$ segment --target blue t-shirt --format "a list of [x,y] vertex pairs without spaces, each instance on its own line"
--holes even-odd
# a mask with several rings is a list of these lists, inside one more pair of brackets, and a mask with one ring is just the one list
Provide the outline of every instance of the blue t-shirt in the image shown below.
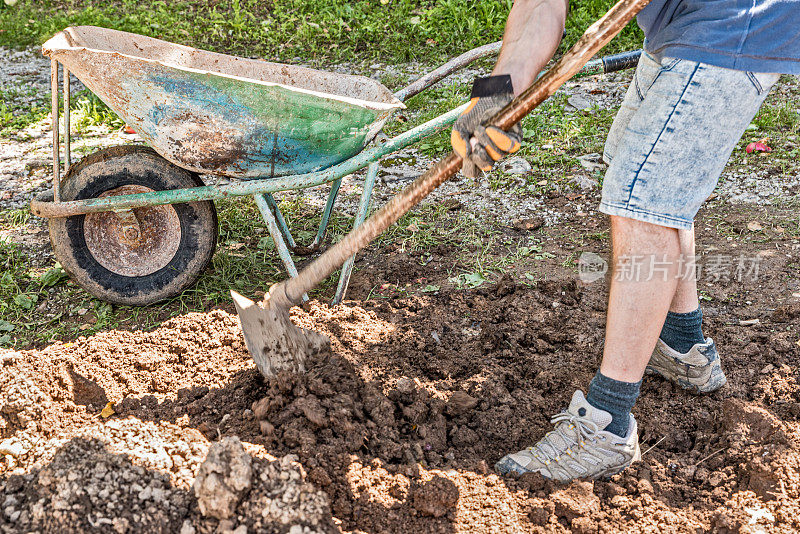
[[638,23],[645,33],[647,51],[658,56],[667,56],[696,61],[726,68],[756,72],[774,72],[800,75],[800,0],[652,0],[638,15]]

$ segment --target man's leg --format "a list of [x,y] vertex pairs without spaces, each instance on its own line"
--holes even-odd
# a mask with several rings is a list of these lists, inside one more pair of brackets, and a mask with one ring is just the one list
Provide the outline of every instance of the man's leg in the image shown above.
[[619,216],[611,216],[614,273],[610,287],[604,352],[600,371],[605,377],[624,382],[638,382],[642,377],[655,345],[676,292],[677,282],[677,269],[680,253],[678,230]]
[[503,457],[495,466],[500,473],[538,471],[547,477],[563,481],[585,476],[596,477],[613,475],[640,457],[636,424],[630,412],[638,396],[641,380],[675,293],[677,262],[680,252],[678,230],[619,216],[611,216],[614,274],[611,284],[607,319],[605,348],[601,369],[592,381],[587,398],[581,391],[576,391],[567,410],[553,419],[557,426],[533,447]]
[[674,296],[670,305],[669,311],[676,314],[684,314],[693,312],[699,308],[698,292],[697,287],[696,270],[694,267],[694,259],[696,254],[695,245],[695,235],[694,228],[687,230],[678,230],[678,234],[681,258],[682,272],[678,273],[679,278]]
[[678,234],[681,248],[681,270],[677,287],[670,309],[660,335],[660,341],[657,346],[657,350],[664,345],[679,354],[687,354],[697,345],[706,345],[706,340],[702,331],[702,315],[697,294],[696,271],[693,258],[695,254],[694,229],[686,230],[680,230]]
[[702,329],[703,315],[699,306],[696,277],[694,229],[678,231],[681,259],[677,287],[664,324],[647,368],[648,372],[657,374],[674,382],[693,393],[710,393],[724,386],[727,380],[721,366],[719,356],[714,341],[704,336]]
[[604,429],[621,437],[627,436],[630,424],[630,412],[638,397],[642,377],[663,327],[668,310],[676,295],[678,268],[681,250],[678,230],[619,216],[611,216],[611,227],[614,270],[610,287],[603,358],[600,369],[589,386],[587,401],[594,407],[612,414],[612,420]]

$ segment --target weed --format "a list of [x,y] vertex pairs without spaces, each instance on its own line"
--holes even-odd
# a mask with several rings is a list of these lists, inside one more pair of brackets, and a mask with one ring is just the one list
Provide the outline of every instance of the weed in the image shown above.
[[15,209],[0,211],[0,223],[5,228],[9,229],[18,228],[26,225],[30,218],[30,210],[27,208],[21,208],[19,209]]
[[395,248],[403,252],[413,252],[430,250],[433,246],[461,244],[463,239],[467,235],[466,228],[472,225],[472,221],[465,218],[452,217],[445,207],[434,205],[419,206],[403,216],[398,222],[376,239],[375,244],[378,248],[389,247]]
[[800,125],[800,113],[797,112],[793,101],[789,100],[772,104],[764,105],[761,109],[750,125],[755,127],[757,132],[765,133],[788,132],[795,133]]
[[[50,93],[38,93],[33,89],[12,88],[6,89],[0,88],[0,137],[8,137],[15,134],[19,135],[20,131],[50,116]],[[70,103],[71,115],[71,125],[77,133],[85,133],[90,127],[105,125],[111,128],[119,128],[125,123],[121,118],[94,94],[87,90],[75,95]],[[59,101],[59,112],[63,115],[63,101]]]
[[489,280],[480,272],[476,271],[474,272],[458,274],[460,275],[451,278],[448,280],[460,289],[465,288],[473,289],[479,287]]
[[530,272],[525,272],[523,276],[522,284],[529,287],[533,287],[540,281],[544,278],[542,277]]
[[41,274],[31,270],[27,256],[21,252],[16,245],[7,240],[0,239],[0,346],[10,346],[26,340],[35,334],[35,325],[29,321],[32,312],[40,300],[47,297],[48,289],[57,285],[67,277],[58,264]]
[[[390,122],[383,130],[388,136],[395,136],[415,125],[429,121],[463,104],[468,100],[469,88],[462,84],[448,84],[431,88],[413,97],[406,102],[407,110],[404,114],[410,118],[405,121],[399,120]],[[436,158],[450,151],[449,128],[444,128],[442,132],[426,138],[414,146],[425,156]]]
[[75,103],[70,105],[71,111],[71,121],[77,133],[84,133],[92,127],[103,125],[113,129],[121,128],[125,122],[100,99],[92,93],[87,91],[78,97]]
[[49,107],[47,103],[49,96],[37,94],[33,89],[24,90],[19,88],[0,88],[0,137],[7,137],[41,120],[49,114]]

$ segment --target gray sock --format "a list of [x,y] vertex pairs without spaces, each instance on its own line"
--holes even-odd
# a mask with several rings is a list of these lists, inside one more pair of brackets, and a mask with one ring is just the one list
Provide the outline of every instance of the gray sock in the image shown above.
[[674,350],[682,354],[688,353],[695,344],[703,344],[705,340],[702,330],[702,312],[699,307],[696,311],[685,313],[678,313],[668,312],[667,316],[660,335],[661,340]]
[[623,382],[605,376],[598,371],[590,384],[587,397],[587,402],[596,408],[609,412],[612,416],[612,422],[604,429],[621,437],[626,437],[630,421],[630,413],[639,395],[642,380],[635,383]]

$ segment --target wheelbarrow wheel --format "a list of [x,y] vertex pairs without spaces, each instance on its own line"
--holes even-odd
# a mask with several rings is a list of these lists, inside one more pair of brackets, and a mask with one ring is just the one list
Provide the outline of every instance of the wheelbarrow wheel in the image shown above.
[[[99,299],[116,304],[143,306],[175,296],[194,283],[211,261],[217,241],[217,216],[213,201],[196,202],[145,207],[121,212],[103,212],[49,220],[51,242],[56,258],[76,283]],[[61,200],[76,200],[202,186],[202,182],[198,175],[172,164],[149,147],[127,145],[102,149],[86,157],[69,169],[61,184]]]

